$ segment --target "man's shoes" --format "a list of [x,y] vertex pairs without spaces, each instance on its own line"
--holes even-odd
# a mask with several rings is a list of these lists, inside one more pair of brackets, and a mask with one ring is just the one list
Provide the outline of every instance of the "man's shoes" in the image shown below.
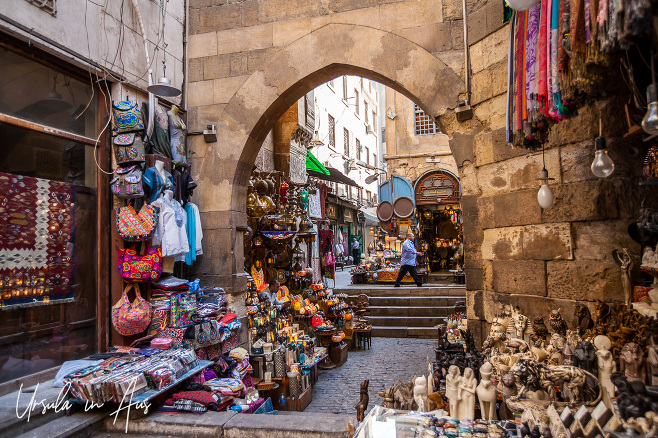
[[416,284],[417,287],[423,287],[423,285],[421,284]]
[[394,287],[400,287],[400,285],[396,284],[395,283]]

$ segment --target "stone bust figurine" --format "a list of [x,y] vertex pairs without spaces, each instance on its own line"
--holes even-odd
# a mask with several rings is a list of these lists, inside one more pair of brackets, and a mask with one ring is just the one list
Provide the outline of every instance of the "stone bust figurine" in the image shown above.
[[413,396],[417,406],[417,411],[422,412],[426,412],[429,410],[428,395],[427,381],[424,376],[422,376],[415,379],[415,385],[413,391]]
[[620,363],[620,371],[624,373],[625,378],[630,382],[635,381],[645,382],[644,353],[638,344],[630,342],[624,345],[621,351],[619,359]]

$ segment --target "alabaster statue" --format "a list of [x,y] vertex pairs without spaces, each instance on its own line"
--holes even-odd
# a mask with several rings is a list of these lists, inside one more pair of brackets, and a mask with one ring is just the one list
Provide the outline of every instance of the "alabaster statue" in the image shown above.
[[497,419],[496,412],[496,406],[497,394],[490,377],[492,373],[493,367],[489,362],[485,362],[480,369],[480,373],[481,379],[476,391],[479,400],[482,420],[491,421]]
[[611,380],[611,374],[616,371],[616,364],[610,351],[606,349],[600,349],[596,351],[598,370],[598,377],[602,390],[602,400],[607,407],[612,408],[611,399],[615,394],[616,387]]
[[427,412],[429,409],[427,381],[424,376],[422,376],[415,379],[415,385],[413,391],[413,396],[417,406],[417,411],[422,412]]
[[460,401],[459,393],[459,389],[461,382],[462,377],[461,377],[459,369],[456,365],[451,365],[448,370],[448,374],[446,376],[446,397],[448,398],[449,404],[450,416],[458,418],[459,414],[458,410]]
[[471,368],[465,368],[464,373],[459,386],[458,396],[460,400],[458,412],[459,414],[458,419],[474,419],[475,411],[475,397],[477,386],[477,381]]

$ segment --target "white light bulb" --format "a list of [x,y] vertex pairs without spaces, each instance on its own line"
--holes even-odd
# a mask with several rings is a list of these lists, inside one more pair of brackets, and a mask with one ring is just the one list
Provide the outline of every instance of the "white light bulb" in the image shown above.
[[539,190],[537,195],[537,199],[539,204],[542,209],[548,209],[553,205],[554,201],[554,197],[553,193],[548,184],[544,182],[541,186]]
[[611,158],[609,157],[608,152],[605,146],[605,138],[599,136],[595,141],[596,147],[594,160],[591,165],[592,174],[600,178],[605,178],[611,175],[614,171],[615,165]]
[[548,177],[548,172],[545,168],[541,171],[539,180],[543,182],[542,183],[537,195],[537,199],[539,204],[542,209],[546,209],[550,208],[553,204],[554,200],[554,196],[552,191],[548,185],[548,181],[554,179]]
[[658,134],[658,106],[657,85],[652,83],[647,89],[647,98],[648,106],[647,111],[642,121],[642,129],[647,133],[651,135]]

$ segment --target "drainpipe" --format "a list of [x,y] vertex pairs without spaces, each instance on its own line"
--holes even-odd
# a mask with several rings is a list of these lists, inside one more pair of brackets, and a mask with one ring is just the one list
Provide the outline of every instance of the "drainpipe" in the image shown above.
[[466,97],[465,101],[459,101],[457,106],[455,109],[456,116],[458,121],[461,122],[471,119],[473,116],[473,111],[470,106],[470,63],[469,52],[468,33],[467,10],[466,0],[462,0],[463,12],[464,52],[464,56],[465,62],[464,66],[465,78]]
[[184,55],[185,59],[184,63],[183,102],[183,108],[187,111],[188,97],[188,92],[189,76],[188,78],[189,66],[188,46],[189,38],[189,0],[185,0],[185,31],[183,45],[184,43]]
[[[141,15],[137,0],[132,0],[132,2],[137,18],[144,46],[146,61],[148,72],[148,86],[154,85],[153,79],[150,59],[148,51],[148,47]],[[149,92],[148,94],[149,98],[149,109],[147,131],[147,136],[151,137],[154,127],[154,123],[156,99],[154,94]]]

